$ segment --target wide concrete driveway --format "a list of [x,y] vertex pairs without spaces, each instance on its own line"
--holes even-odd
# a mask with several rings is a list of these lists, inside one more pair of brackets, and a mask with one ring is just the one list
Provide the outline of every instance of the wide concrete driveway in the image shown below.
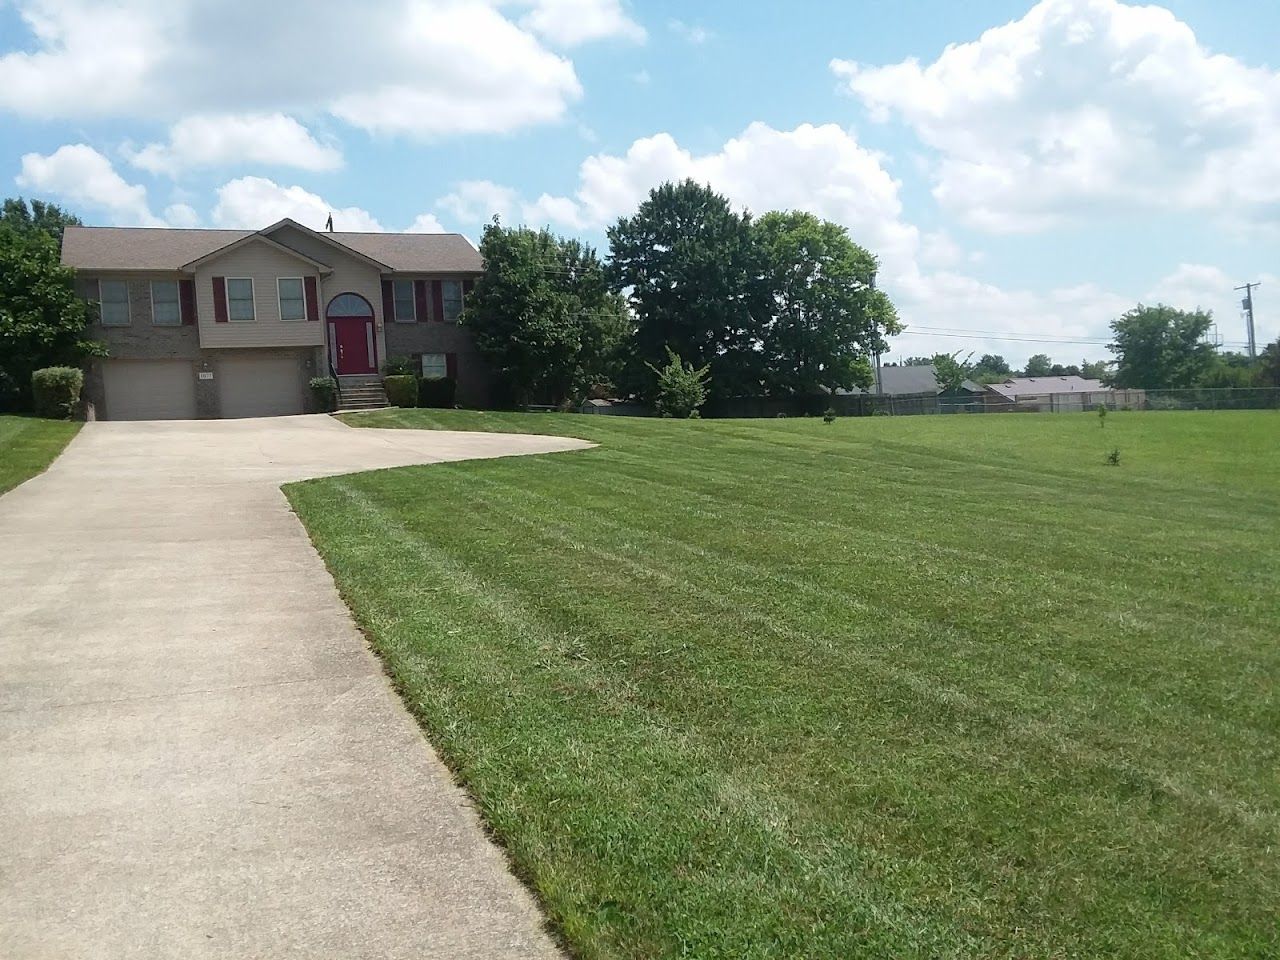
[[547,437],[353,429],[324,416],[240,421],[88,424],[46,474],[0,497],[0,958],[557,957],[533,902],[484,833],[474,812],[388,686],[279,487],[285,481],[392,466],[572,449],[586,444]]

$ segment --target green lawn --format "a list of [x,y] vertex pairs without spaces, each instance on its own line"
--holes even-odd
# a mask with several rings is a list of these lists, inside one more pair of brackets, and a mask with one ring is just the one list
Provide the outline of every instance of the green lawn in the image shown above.
[[21,416],[0,415],[0,495],[45,470],[80,429],[80,423],[50,420]]
[[1278,413],[1113,413],[1102,430],[1093,414],[684,422],[599,417],[399,411],[347,418],[356,425],[562,433],[600,442],[592,451],[373,472],[291,485],[286,491],[399,688],[576,955],[587,958],[1259,957],[1280,955],[1280,422]]

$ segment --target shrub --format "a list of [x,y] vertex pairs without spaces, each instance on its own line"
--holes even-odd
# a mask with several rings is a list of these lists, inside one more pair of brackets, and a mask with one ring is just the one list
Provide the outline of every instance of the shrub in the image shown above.
[[824,422],[829,424],[834,422],[837,418],[837,413],[833,407],[828,407],[825,411],[823,415]]
[[455,404],[456,388],[456,381],[448,376],[443,378],[424,379],[419,382],[418,406],[426,408],[453,408]]
[[337,382],[330,376],[313,377],[309,382],[309,386],[316,409],[321,412],[330,412],[336,408],[337,392]]
[[70,421],[77,412],[84,379],[82,370],[72,367],[48,367],[34,371],[31,378],[35,413],[39,416]]
[[647,365],[659,377],[655,406],[660,416],[685,419],[697,417],[699,408],[706,400],[709,366],[696,368],[690,363],[685,363],[671,348],[667,346],[668,364],[661,369]]
[[393,375],[385,378],[383,382],[388,399],[391,404],[398,407],[409,408],[417,406],[418,398],[418,386],[417,379],[411,375]]
[[1119,466],[1120,462],[1120,453],[1117,447],[1106,456],[1106,464],[1113,466]]
[[1107,407],[1102,403],[1098,403],[1095,408],[1097,415],[1099,419],[1100,427],[1105,428],[1105,420],[1107,413]]
[[383,367],[383,377],[400,376],[415,376],[417,372],[417,365],[413,357],[405,356],[389,358]]

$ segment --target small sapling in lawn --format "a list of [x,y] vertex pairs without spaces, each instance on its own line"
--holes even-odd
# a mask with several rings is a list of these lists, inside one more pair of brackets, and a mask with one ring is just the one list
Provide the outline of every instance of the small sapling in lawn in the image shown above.
[[1120,452],[1117,447],[1111,451],[1106,457],[1106,464],[1113,466],[1119,466],[1120,462]]

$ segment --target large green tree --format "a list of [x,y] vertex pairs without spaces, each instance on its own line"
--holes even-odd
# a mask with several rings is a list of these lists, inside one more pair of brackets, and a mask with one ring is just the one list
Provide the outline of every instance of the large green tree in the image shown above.
[[1195,387],[1215,363],[1215,350],[1204,338],[1212,323],[1212,314],[1206,311],[1182,311],[1166,305],[1145,306],[1140,304],[1111,323],[1113,341],[1107,348],[1116,355],[1115,368],[1109,380],[1115,387],[1137,389],[1181,389]]
[[23,236],[38,232],[47,234],[60,244],[65,227],[82,225],[82,221],[76,216],[64,210],[55,204],[35,199],[28,202],[23,198],[6,198],[0,206],[0,229],[10,228]]
[[652,398],[657,379],[651,370],[666,363],[668,347],[696,368],[710,366],[710,390],[715,397],[758,393],[766,377],[761,347],[763,323],[769,313],[762,255],[749,214],[735,213],[728,200],[707,186],[688,181],[664,184],[652,190],[634,215],[620,219],[607,231],[610,245],[610,274],[616,289],[625,293],[636,321],[630,344],[627,387]]
[[1280,388],[1280,339],[1277,339],[1262,350],[1259,355],[1258,381],[1261,386]]
[[46,366],[62,365],[79,366],[86,357],[105,353],[102,345],[88,339],[89,306],[75,294],[73,271],[60,265],[60,248],[52,230],[0,221],[0,409],[29,409],[31,401],[31,372]]
[[766,365],[766,388],[771,392],[806,395],[828,390],[870,385],[872,378],[869,355],[887,350],[886,335],[900,332],[895,310],[885,294],[875,289],[876,257],[850,239],[844,227],[804,212],[767,212],[754,227],[761,248],[771,311],[763,332],[761,349]]
[[592,384],[609,380],[620,339],[626,334],[628,320],[623,299],[611,290],[601,261],[594,250],[576,240],[561,238],[547,231],[505,227],[496,219],[485,228],[480,248],[485,270],[468,299],[461,323],[471,329],[478,349],[494,366],[512,401],[556,404],[584,396]]
[[1050,357],[1045,354],[1034,354],[1028,360],[1023,375],[1026,377],[1046,377],[1052,375],[1052,362]]

